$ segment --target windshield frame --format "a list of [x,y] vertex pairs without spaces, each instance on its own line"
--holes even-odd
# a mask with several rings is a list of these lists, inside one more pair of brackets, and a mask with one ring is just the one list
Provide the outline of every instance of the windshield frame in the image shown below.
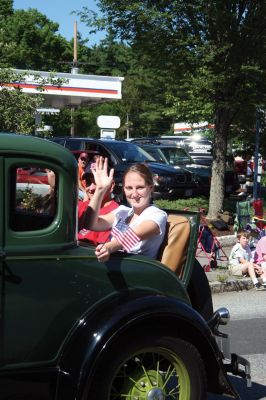
[[[189,165],[195,164],[195,162],[191,156],[183,147],[171,146],[161,146],[160,149],[164,155],[170,165],[191,164]],[[169,157],[169,153],[175,154],[173,158]],[[178,154],[182,156],[179,157]]]

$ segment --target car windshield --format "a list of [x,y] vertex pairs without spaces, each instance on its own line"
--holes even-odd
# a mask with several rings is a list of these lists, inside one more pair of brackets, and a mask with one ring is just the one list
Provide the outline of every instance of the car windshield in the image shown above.
[[185,150],[186,149],[175,147],[161,147],[160,149],[171,165],[188,164],[193,164],[194,162],[192,158],[190,156]]
[[196,140],[194,141],[186,139],[185,141],[184,139],[184,147],[185,145],[190,155],[194,156],[199,155],[205,155],[205,156],[213,154],[212,153],[212,143],[210,140],[204,139]]
[[156,161],[154,157],[153,157],[143,149],[136,145],[132,143],[124,142],[126,143],[113,141],[114,142],[109,142],[108,145],[117,156],[119,158],[123,161],[126,162],[145,162],[149,161],[152,162]]
[[154,157],[155,160],[160,163],[169,164],[168,160],[167,159],[161,150],[161,149],[158,148],[154,146],[144,147],[146,146],[142,147],[153,157]]

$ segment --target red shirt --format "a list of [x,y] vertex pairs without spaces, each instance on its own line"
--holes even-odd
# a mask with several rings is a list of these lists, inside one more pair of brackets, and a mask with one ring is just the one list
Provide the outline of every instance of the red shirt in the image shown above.
[[[100,243],[105,243],[109,241],[110,239],[110,231],[112,230],[105,231],[101,231],[99,232],[93,231],[83,228],[78,233],[78,240],[83,241],[90,242],[95,246],[99,244]],[[104,215],[118,208],[119,204],[113,200],[111,200],[107,205],[102,207],[100,210],[99,215]],[[87,208],[89,204],[89,200],[88,200],[84,202],[80,201],[78,204],[78,215],[79,221],[80,221],[85,213]]]
[[84,179],[82,179],[83,174],[85,170],[85,169],[80,166],[78,166],[78,175],[80,183],[85,190],[86,186],[86,180]]

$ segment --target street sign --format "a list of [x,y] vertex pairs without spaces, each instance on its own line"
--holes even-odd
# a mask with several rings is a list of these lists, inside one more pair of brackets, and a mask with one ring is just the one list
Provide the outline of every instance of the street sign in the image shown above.
[[118,116],[100,115],[97,119],[97,126],[103,129],[118,129],[120,126],[120,119]]
[[101,133],[100,137],[102,138],[109,139],[115,139],[116,134],[116,130],[114,129],[101,129]]

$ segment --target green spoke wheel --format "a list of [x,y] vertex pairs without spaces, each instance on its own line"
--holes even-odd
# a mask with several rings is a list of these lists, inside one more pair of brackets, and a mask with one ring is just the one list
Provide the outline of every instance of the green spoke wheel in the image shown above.
[[190,400],[201,400],[206,398],[206,388],[204,366],[199,354],[195,347],[186,341],[167,337],[146,340],[140,339],[138,342],[135,340],[129,344],[125,342],[114,351],[113,357],[109,355],[111,359],[107,361],[108,367],[104,368],[102,367],[96,380],[99,382],[97,395],[88,398],[98,400]]
[[190,399],[190,379],[186,368],[182,360],[176,354],[165,348],[146,348],[143,352],[135,354],[122,365],[120,367],[112,384],[110,398],[113,400],[121,398],[126,399],[150,400],[165,399],[169,400],[180,399]]

